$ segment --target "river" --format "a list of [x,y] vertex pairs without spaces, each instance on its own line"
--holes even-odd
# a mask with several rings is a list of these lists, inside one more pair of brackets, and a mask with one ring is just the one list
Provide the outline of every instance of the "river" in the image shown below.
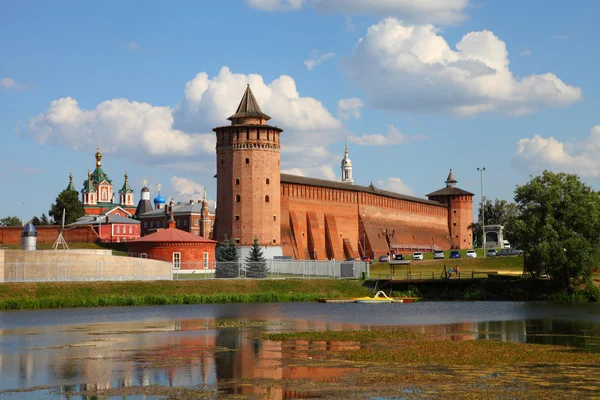
[[[488,339],[573,346],[593,352],[600,352],[600,304],[559,304],[539,302],[423,302],[410,304],[380,304],[374,305],[297,303],[197,305],[20,311],[0,312],[0,396],[29,399],[48,398],[85,398],[84,391],[115,389],[114,398],[142,399],[134,392],[123,392],[124,388],[155,385],[159,387],[203,387],[207,395],[226,394],[258,394],[262,398],[285,398],[290,396],[281,390],[258,388],[249,385],[221,387],[220,383],[249,379],[318,379],[345,373],[343,369],[285,366],[286,355],[280,344],[260,339],[261,333],[276,331],[378,329],[394,327],[456,340]],[[105,398],[113,398],[109,390]],[[322,349],[327,351],[334,343]]]

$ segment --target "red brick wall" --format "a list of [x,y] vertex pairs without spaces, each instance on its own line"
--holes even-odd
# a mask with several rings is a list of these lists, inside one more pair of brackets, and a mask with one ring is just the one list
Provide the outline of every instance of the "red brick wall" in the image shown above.
[[[66,228],[63,234],[63,236],[67,242],[90,243],[95,242],[98,238],[95,232],[91,226],[82,226],[74,228]],[[58,236],[61,227],[59,226],[49,225],[51,226],[37,226],[36,229],[38,233],[37,239],[37,243],[41,244],[54,243]],[[0,227],[0,244],[17,244],[21,243],[21,233],[24,227]]]
[[450,214],[449,223],[452,240],[452,244],[453,248],[462,249],[468,249],[472,248],[472,231],[468,228],[472,223],[472,196],[452,196],[450,203]]
[[[204,252],[209,252],[209,263],[215,262],[215,253],[216,243],[160,243],[142,243],[127,243],[128,252],[139,254],[146,253],[148,258],[172,262],[174,252],[179,252],[181,255],[181,269],[203,269],[203,256]],[[211,263],[210,268],[214,266]]]

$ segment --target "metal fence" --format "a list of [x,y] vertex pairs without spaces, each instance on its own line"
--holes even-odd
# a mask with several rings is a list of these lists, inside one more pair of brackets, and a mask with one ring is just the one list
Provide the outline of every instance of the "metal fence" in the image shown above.
[[225,278],[269,278],[273,279],[284,278],[368,278],[369,274],[369,263],[359,262],[299,260],[267,260],[262,263],[236,262],[213,262],[209,263],[197,262],[190,262],[174,264],[174,279],[187,279],[191,278],[202,279]]
[[[172,270],[151,268],[147,268],[141,261],[115,266],[113,263],[104,263],[103,261],[71,263],[63,262],[30,262],[8,263],[4,263],[4,282],[36,282],[71,281],[118,281],[141,280],[172,280]],[[0,276],[0,283],[2,280]]]

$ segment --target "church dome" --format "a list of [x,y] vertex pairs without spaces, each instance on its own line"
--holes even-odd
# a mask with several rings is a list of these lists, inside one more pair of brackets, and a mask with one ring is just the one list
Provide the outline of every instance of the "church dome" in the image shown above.
[[147,187],[143,187],[141,191],[144,192],[149,192],[149,189]]
[[166,199],[164,198],[159,194],[154,200],[154,204],[166,204]]

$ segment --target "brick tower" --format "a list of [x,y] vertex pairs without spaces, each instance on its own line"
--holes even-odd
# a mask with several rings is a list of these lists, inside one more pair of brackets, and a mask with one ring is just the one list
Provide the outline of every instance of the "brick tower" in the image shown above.
[[462,189],[456,187],[457,181],[454,176],[451,168],[444,188],[426,195],[430,200],[445,204],[448,208],[448,222],[451,248],[456,249],[468,249],[472,248],[472,233],[470,227],[472,223],[472,201],[474,194]]
[[214,240],[221,241],[226,236],[233,239],[242,249],[242,256],[244,256],[244,247],[251,246],[255,237],[257,237],[266,257],[270,258],[274,255],[281,255],[280,202],[280,135],[283,130],[266,124],[270,117],[262,112],[251,90],[249,84],[234,115],[228,117],[232,124],[213,129],[217,138],[216,144],[217,198],[218,207],[216,213]]

